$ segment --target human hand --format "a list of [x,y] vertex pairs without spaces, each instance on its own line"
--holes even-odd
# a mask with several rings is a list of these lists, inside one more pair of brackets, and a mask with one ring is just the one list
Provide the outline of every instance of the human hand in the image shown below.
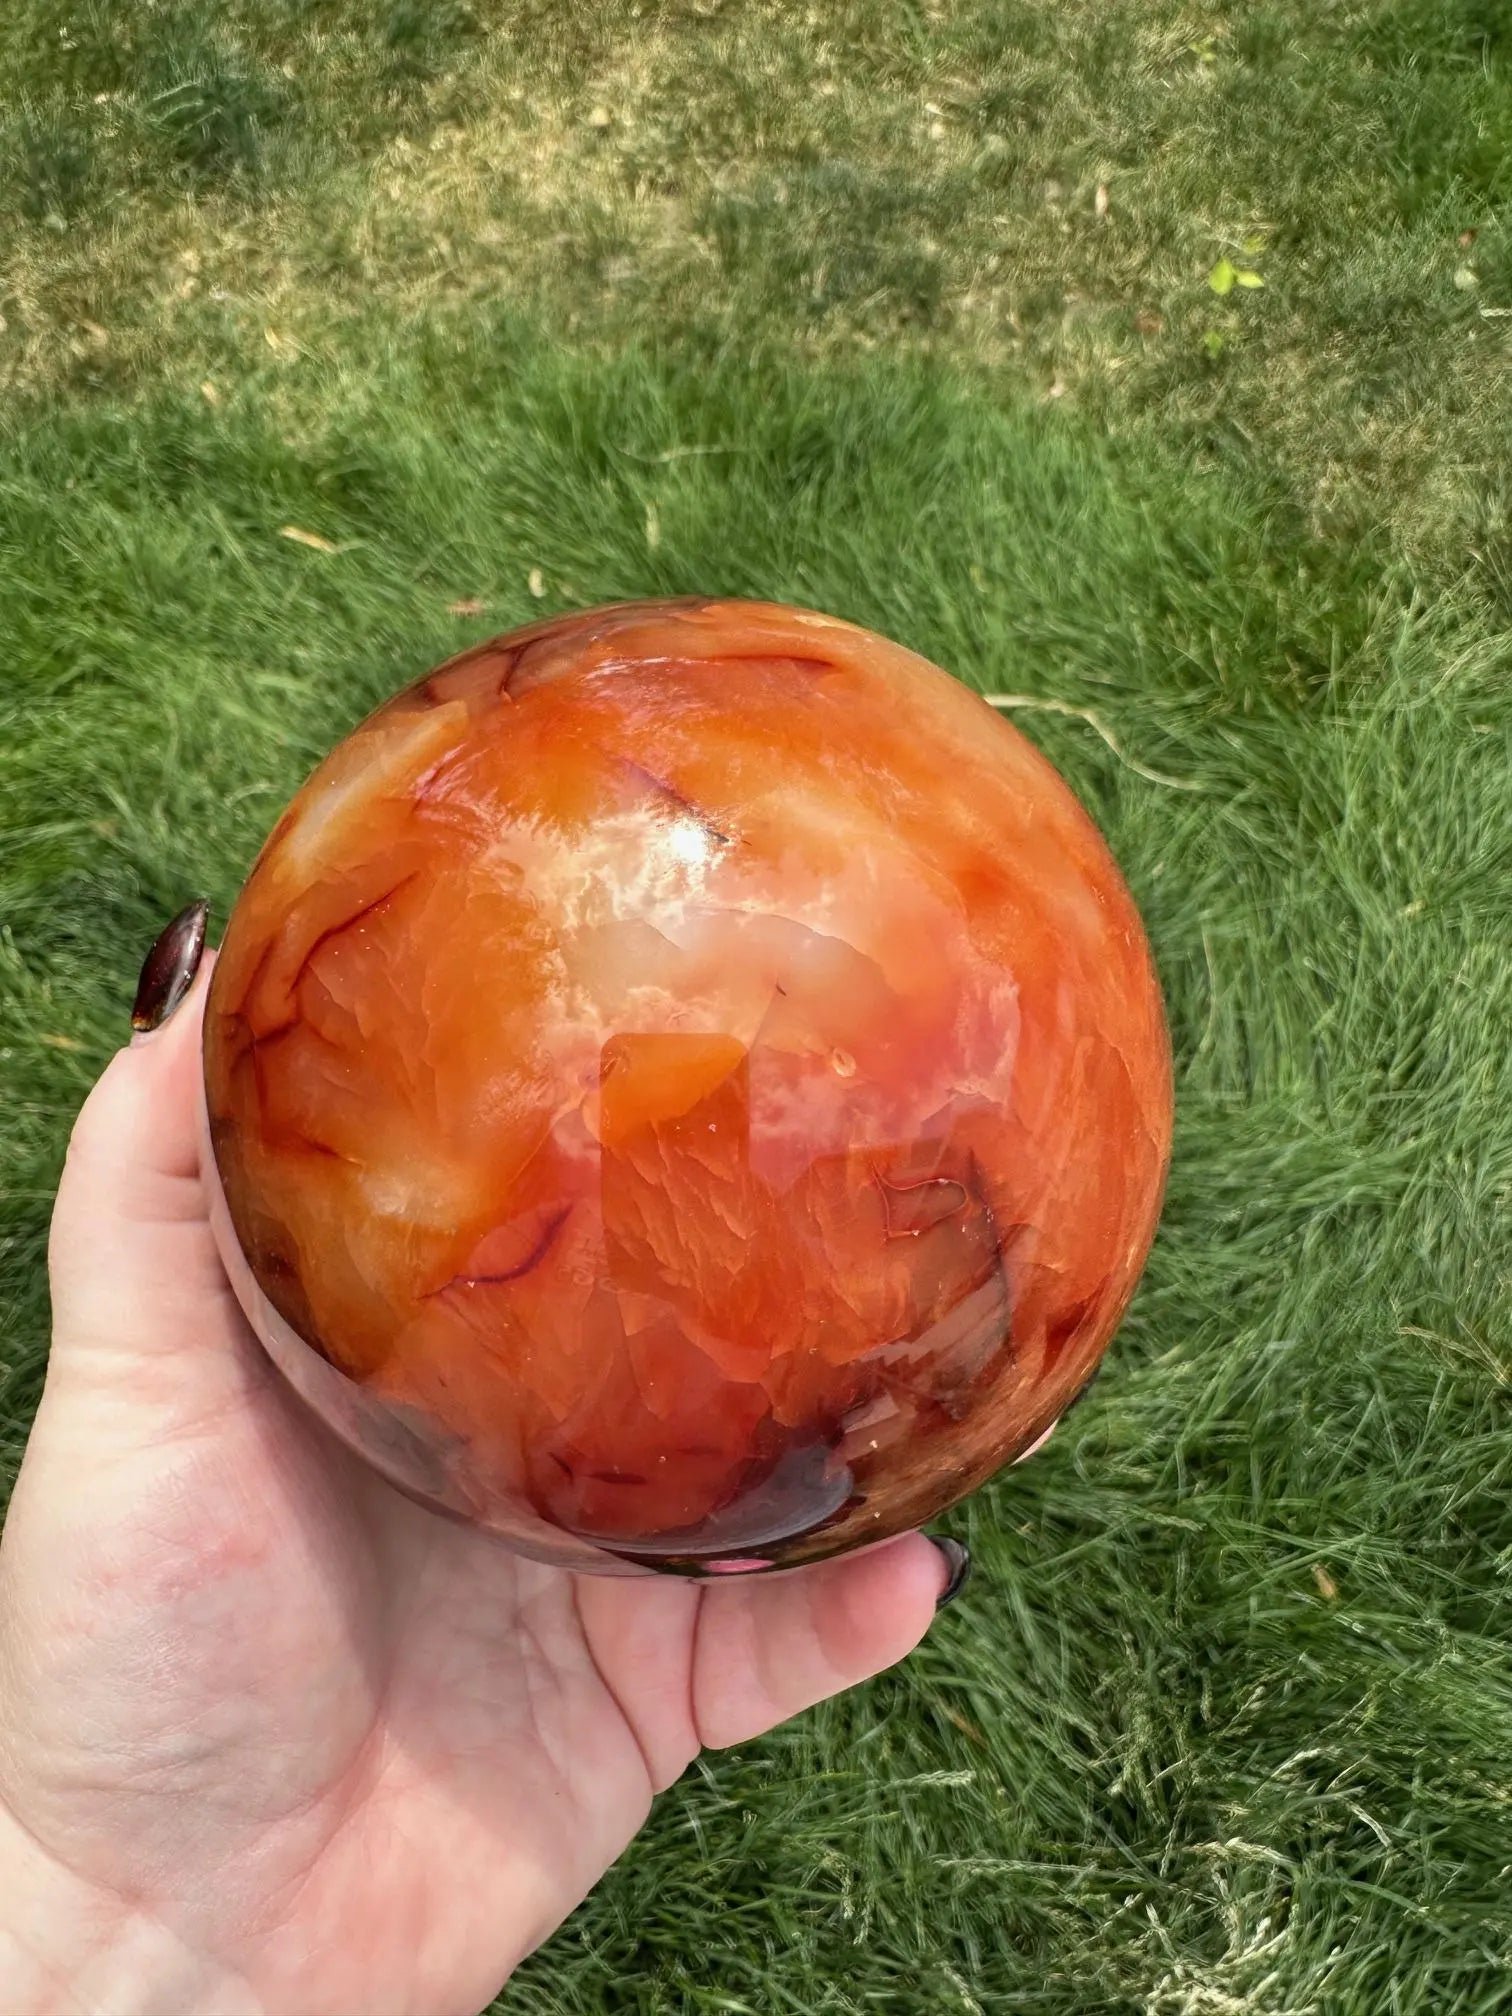
[[157,989],[177,1012],[116,1057],[88,1098],[73,1134],[52,1228],[53,1344],[45,1390],[0,1547],[0,1960],[8,2016],[74,2011],[126,2016],[471,2016],[596,1883],[699,1749],[744,1741],[904,1657],[963,1577],[964,1553],[916,1534],[791,1576],[711,1584],[584,1577],[538,1565],[410,1503],[364,1469],[300,1407],[268,1365],[233,1300],[213,1246],[198,1168],[202,911],[158,957]]

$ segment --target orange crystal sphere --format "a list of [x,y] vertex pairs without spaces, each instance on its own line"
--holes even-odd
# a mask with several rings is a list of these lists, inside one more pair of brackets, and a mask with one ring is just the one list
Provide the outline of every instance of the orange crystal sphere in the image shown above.
[[232,1282],[272,1356],[321,1417],[398,1486],[542,1559],[615,1572],[783,1567],[886,1537],[938,1514],[1040,1438],[1089,1379],[1130,1297],[1154,1233],[1169,1152],[1172,1089],[1163,1009],[1138,912],[1101,837],[1050,764],[977,696],[902,647],[840,621],[789,607],[691,600],[625,605],[542,623],[466,652],[379,709],[319,766],[265,844],[232,915],[210,993],[204,1052],[215,1222]]

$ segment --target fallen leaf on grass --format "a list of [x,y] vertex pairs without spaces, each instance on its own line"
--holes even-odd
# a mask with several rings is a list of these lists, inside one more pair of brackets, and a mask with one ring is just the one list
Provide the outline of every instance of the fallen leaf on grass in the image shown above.
[[1217,295],[1226,297],[1236,286],[1251,290],[1263,288],[1265,284],[1263,277],[1257,272],[1251,269],[1236,267],[1232,261],[1225,256],[1218,260],[1208,275],[1208,286]]
[[286,525],[278,528],[278,536],[323,554],[337,554],[341,549],[337,544],[319,534],[294,525]]
[[476,616],[485,612],[489,606],[485,601],[477,597],[467,597],[448,603],[448,613],[462,617]]
[[1337,1600],[1339,1594],[1338,1587],[1326,1568],[1321,1563],[1314,1563],[1312,1569],[1313,1578],[1320,1594],[1324,1600],[1331,1603]]
[[44,1031],[39,1037],[40,1043],[47,1047],[63,1052],[81,1052],[85,1047],[82,1042],[65,1034]]
[[1134,327],[1137,333],[1147,336],[1159,335],[1165,328],[1164,317],[1156,310],[1142,310],[1134,317]]
[[219,406],[221,402],[221,394],[212,380],[207,379],[201,382],[199,389],[202,396],[212,407]]
[[1473,291],[1478,287],[1479,281],[1477,272],[1467,265],[1462,265],[1454,272],[1453,283],[1456,289],[1463,292]]
[[1094,201],[1094,211],[1097,218],[1102,219],[1108,215],[1110,204],[1109,190],[1106,184],[1099,184],[1096,189]]
[[546,592],[545,579],[542,571],[539,567],[535,567],[530,570],[527,580],[528,591],[534,599],[543,599]]

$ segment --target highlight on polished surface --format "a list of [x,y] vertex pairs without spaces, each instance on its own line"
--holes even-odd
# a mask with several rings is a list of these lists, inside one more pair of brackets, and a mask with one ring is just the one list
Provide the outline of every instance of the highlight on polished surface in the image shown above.
[[271,833],[234,908],[210,991],[204,1049],[213,1218],[232,1283],[272,1358],[320,1416],[400,1488],[547,1561],[610,1572],[727,1573],[795,1564],[883,1538],[936,1516],[1040,1438],[1089,1379],[1128,1302],[1154,1235],[1170,1146],[1172,1079],[1163,1009],[1139,915],[1102,838],[1050,764],[975,694],[906,649],[836,619],[772,604],[690,601],[619,605],[540,623],[466,652],[381,707],[322,763]]

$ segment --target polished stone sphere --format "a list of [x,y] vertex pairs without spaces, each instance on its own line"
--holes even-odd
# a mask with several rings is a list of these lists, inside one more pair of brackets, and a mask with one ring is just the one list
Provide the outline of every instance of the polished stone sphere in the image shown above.
[[802,1563],[883,1538],[935,1516],[1035,1443],[1088,1381],[1133,1292],[1155,1229],[1169,1152],[1172,1090],[1166,1022],[1140,918],[1104,842],[1053,768],[979,697],[904,648],[838,620],[785,606],[691,600],[616,606],[544,622],[465,652],[379,709],[320,765],[266,841],[231,917],[209,995],[204,1058],[215,1223],[232,1283],[269,1353],[319,1416],[401,1489],[539,1558],[604,1571],[734,1572]]

